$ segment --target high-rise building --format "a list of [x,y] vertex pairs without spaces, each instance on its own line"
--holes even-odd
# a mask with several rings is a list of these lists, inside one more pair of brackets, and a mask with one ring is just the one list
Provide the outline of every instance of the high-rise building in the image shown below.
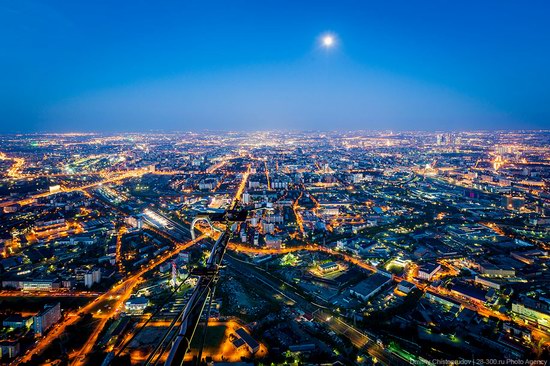
[[96,283],[100,283],[101,281],[101,269],[97,268],[92,269],[94,270],[88,271],[84,274],[84,283],[85,287],[90,288]]
[[0,357],[8,359],[14,358],[15,357],[19,354],[20,350],[20,345],[19,341],[13,340],[3,340],[1,341],[0,342]]
[[100,268],[95,268],[92,270],[92,274],[93,282],[96,283],[100,283],[101,281],[101,272]]
[[91,271],[90,272],[86,272],[84,275],[84,283],[85,287],[90,288],[91,288],[94,282],[93,281],[93,275]]
[[180,252],[179,254],[178,252],[178,256],[177,260],[178,264],[185,266],[189,264],[189,253],[184,252]]
[[42,336],[47,330],[61,319],[60,303],[45,305],[44,309],[38,314],[34,317],[34,321],[33,325],[35,333],[39,336]]

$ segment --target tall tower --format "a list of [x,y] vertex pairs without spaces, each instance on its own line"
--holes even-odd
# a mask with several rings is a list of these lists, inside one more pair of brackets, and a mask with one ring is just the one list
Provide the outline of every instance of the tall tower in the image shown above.
[[171,283],[173,287],[176,287],[177,285],[177,268],[175,260],[173,261],[172,262]]

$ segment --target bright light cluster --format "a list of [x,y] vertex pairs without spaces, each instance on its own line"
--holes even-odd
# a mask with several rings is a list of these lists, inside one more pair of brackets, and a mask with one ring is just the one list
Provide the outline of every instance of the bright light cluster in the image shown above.
[[145,209],[144,212],[145,215],[153,221],[158,224],[160,224],[159,226],[165,227],[167,226],[169,222],[164,218],[156,213],[148,209]]
[[336,44],[336,37],[334,34],[330,33],[326,33],[322,35],[320,40],[321,44],[321,46],[328,49],[334,47]]

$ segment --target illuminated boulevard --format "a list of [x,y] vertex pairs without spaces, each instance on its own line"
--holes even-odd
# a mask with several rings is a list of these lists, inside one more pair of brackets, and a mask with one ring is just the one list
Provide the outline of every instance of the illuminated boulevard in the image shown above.
[[190,247],[205,238],[205,236],[200,236],[195,239],[178,245],[175,249],[159,257],[140,270],[112,288],[81,309],[75,314],[66,314],[63,322],[59,324],[37,343],[33,350],[17,361],[16,364],[28,361],[34,354],[39,353],[64,331],[66,327],[78,321],[79,317],[87,313],[92,313],[97,309],[102,308],[104,301],[108,300],[115,299],[110,313],[102,315],[91,336],[84,346],[75,356],[76,360],[72,364],[84,364],[85,356],[93,348],[98,336],[108,319],[116,314],[121,308],[124,303],[130,296],[134,288],[141,281],[140,277],[147,272],[152,270],[160,264],[182,251]]

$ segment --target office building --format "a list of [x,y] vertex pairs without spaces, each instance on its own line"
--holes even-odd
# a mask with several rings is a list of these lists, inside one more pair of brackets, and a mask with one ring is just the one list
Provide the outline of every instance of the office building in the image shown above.
[[34,323],[33,325],[35,333],[39,336],[41,336],[50,328],[61,319],[61,314],[60,303],[46,305],[42,311],[34,317]]

